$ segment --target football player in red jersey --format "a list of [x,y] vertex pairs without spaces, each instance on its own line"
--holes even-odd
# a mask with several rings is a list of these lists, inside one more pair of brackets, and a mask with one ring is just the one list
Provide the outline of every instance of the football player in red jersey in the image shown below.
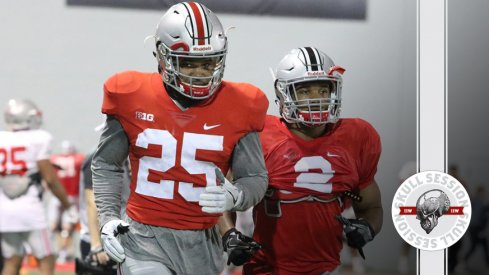
[[[268,180],[258,133],[263,129],[268,102],[263,92],[256,87],[246,83],[235,83],[222,80],[227,50],[226,34],[217,16],[206,7],[196,2],[183,2],[170,7],[160,20],[154,36],[159,73],[146,73],[131,71],[115,74],[105,82],[102,110],[107,116],[106,124],[92,162],[93,186],[101,226],[102,242],[107,254],[114,260],[121,263],[122,274],[217,274],[223,269],[222,244],[216,224],[224,211],[246,209],[258,203],[264,196]],[[120,208],[122,164],[128,155],[130,160],[132,175],[126,216],[120,217]],[[230,168],[233,172],[235,183],[217,181],[216,174],[226,174]]]
[[[282,59],[277,68],[275,85],[277,97],[282,117],[267,116],[264,129],[260,134],[261,143],[269,178],[269,187],[264,199],[254,208],[255,228],[253,238],[262,245],[262,249],[256,252],[250,261],[244,265],[244,274],[274,274],[278,275],[307,274],[330,274],[336,270],[340,264],[340,252],[342,248],[342,235],[345,230],[348,245],[360,249],[380,231],[382,224],[382,211],[380,191],[374,178],[381,151],[380,138],[374,128],[366,121],[359,119],[340,119],[342,76],[344,69],[335,65],[327,55],[312,47],[305,47],[292,50]],[[357,219],[343,219],[340,215],[348,199],[352,200]]]
[[[60,181],[65,189],[71,204],[79,206],[79,186],[81,166],[84,159],[84,155],[78,152],[74,144],[67,140],[63,140],[60,145],[61,149],[60,154],[53,154],[51,157],[51,162],[59,167],[57,174]],[[62,211],[60,203],[56,198],[49,201],[49,207],[51,218],[51,227],[53,231],[60,232],[60,238],[57,263],[63,263],[73,256],[69,254],[69,248],[72,243],[72,237],[77,221],[66,220],[69,218]]]

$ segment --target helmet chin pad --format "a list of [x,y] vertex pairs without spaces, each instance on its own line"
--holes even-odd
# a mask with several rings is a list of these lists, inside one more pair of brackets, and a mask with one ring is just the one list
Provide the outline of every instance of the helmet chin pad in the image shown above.
[[318,127],[330,123],[336,123],[338,119],[340,102],[336,100],[326,99],[304,99],[306,100],[292,101],[294,100],[285,101],[280,105],[282,115],[287,122],[292,123],[300,123],[310,127]]
[[211,92],[211,83],[205,86],[193,85],[189,84],[180,80],[178,82],[179,91],[185,95],[194,99],[198,99],[201,98],[203,99],[208,98]]
[[319,127],[327,123],[328,121],[328,117],[329,113],[326,111],[310,111],[312,112],[304,111],[298,111],[298,116],[300,120],[301,120],[303,124],[309,127]]

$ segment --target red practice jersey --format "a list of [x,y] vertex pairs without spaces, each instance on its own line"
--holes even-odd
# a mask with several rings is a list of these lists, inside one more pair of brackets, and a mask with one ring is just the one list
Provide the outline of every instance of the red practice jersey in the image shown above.
[[57,154],[51,156],[51,162],[61,168],[57,170],[57,174],[68,196],[75,197],[79,197],[79,186],[81,165],[82,165],[84,159],[84,155],[77,153],[70,154]]
[[102,112],[116,117],[121,124],[129,140],[129,155],[132,173],[131,182],[131,192],[126,211],[131,218],[141,223],[178,229],[205,229],[215,225],[219,216],[203,213],[198,203],[200,193],[208,186],[216,185],[215,166],[219,167],[225,175],[228,171],[233,150],[239,139],[247,133],[262,130],[268,103],[265,94],[257,87],[244,83],[222,82],[215,96],[205,104],[191,107],[184,112],[174,103],[165,90],[161,77],[158,73],[143,73],[131,71],[114,75],[105,82]]
[[342,191],[361,190],[373,181],[381,151],[380,139],[374,128],[362,119],[342,119],[337,122],[334,129],[321,137],[307,141],[291,133],[284,122],[279,117],[267,116],[265,127],[260,136],[269,177],[269,189],[275,190],[268,201],[280,201],[281,214],[276,217],[270,216],[271,209],[265,210],[266,199],[254,208],[255,226],[254,239],[263,245],[263,249],[256,253],[250,265],[245,266],[246,274],[259,274],[273,267],[273,274],[318,274],[335,269],[340,263],[339,253],[342,248],[342,225],[334,218],[344,210],[336,198]]

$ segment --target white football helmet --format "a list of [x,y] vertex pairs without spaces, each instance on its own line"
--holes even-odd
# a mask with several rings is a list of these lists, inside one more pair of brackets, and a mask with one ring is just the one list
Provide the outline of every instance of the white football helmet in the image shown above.
[[42,113],[40,110],[32,101],[28,100],[12,99],[8,101],[8,104],[4,114],[4,118],[8,129],[12,131],[24,130],[37,129],[41,126],[42,122]]
[[[281,115],[288,123],[300,123],[312,127],[323,125],[327,123],[334,123],[338,120],[341,106],[342,75],[345,70],[341,67],[335,65],[331,58],[317,49],[312,47],[302,47],[290,51],[280,62],[275,71],[275,87]],[[325,81],[328,85],[332,87],[330,98],[318,99],[308,99],[298,100],[296,89],[298,83]]]
[[[156,50],[155,55],[158,61],[160,73],[164,82],[186,97],[194,99],[205,99],[211,97],[220,85],[224,73],[225,59],[227,52],[227,40],[224,29],[218,18],[213,12],[203,5],[195,2],[183,2],[174,5],[168,9],[161,19],[157,27],[155,36]],[[180,67],[180,62],[182,58],[189,59],[195,59],[210,58],[214,60],[216,65],[211,76],[202,77],[186,75],[181,72]]]

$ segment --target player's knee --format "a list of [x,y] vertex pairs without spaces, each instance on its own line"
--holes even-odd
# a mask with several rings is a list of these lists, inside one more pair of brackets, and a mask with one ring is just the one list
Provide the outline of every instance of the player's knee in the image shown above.
[[13,268],[20,268],[22,262],[23,256],[15,255],[4,259],[5,268],[9,266]]

